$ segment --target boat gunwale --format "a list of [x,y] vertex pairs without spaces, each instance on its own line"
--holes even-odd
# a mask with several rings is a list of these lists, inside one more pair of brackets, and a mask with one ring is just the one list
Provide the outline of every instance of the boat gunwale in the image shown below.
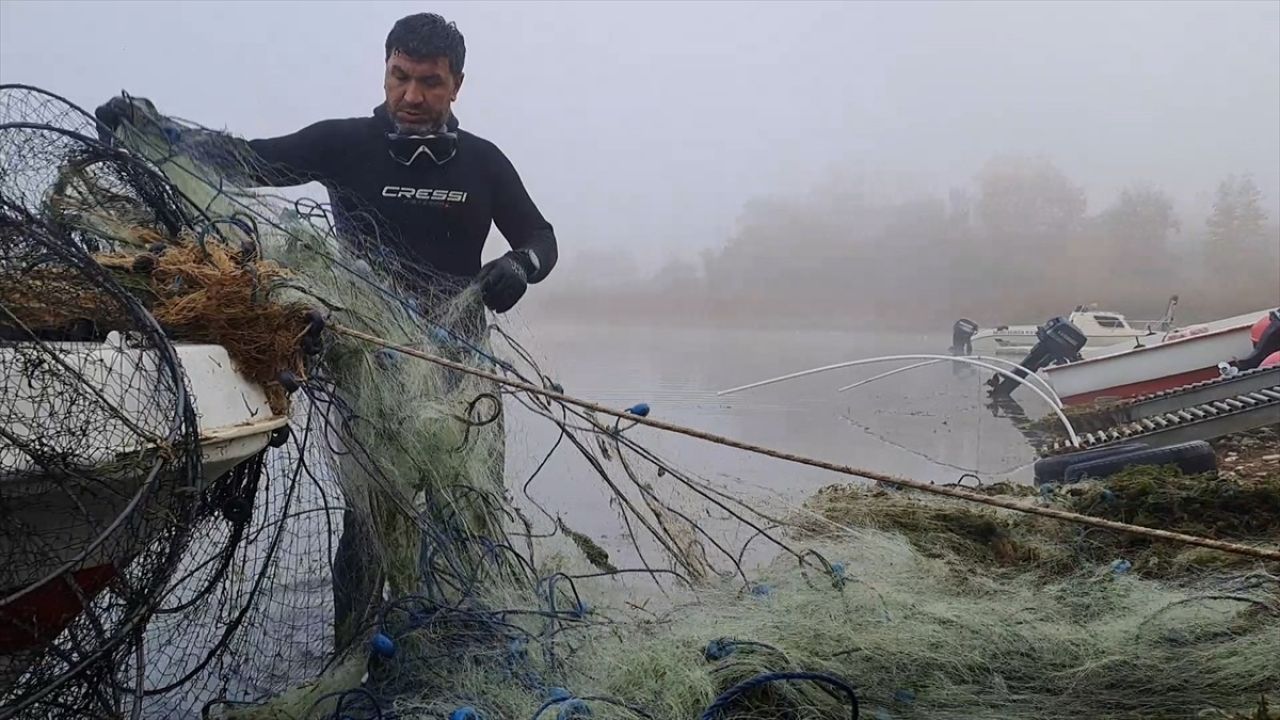
[[1050,366],[1040,371],[1047,374],[1059,373],[1070,368],[1076,368],[1101,361],[1110,360],[1133,355],[1146,351],[1170,347],[1199,340],[1207,339],[1227,333],[1247,329],[1252,326],[1253,322],[1245,322],[1240,324],[1155,344],[1135,347],[1125,351],[1082,360],[1062,365]]
[[274,415],[264,420],[258,420],[227,426],[222,426],[201,432],[199,438],[202,445],[206,442],[221,442],[259,434],[264,432],[273,431],[288,424],[290,418],[286,415]]

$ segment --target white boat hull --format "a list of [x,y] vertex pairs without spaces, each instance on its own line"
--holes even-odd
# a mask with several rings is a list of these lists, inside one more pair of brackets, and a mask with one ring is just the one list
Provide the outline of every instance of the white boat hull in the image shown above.
[[1040,373],[1066,405],[1079,405],[1103,399],[1125,399],[1218,377],[1217,363],[1234,361],[1252,353],[1250,328],[1258,318],[1266,316],[1268,311],[1263,310],[1171,333],[1165,341],[1138,348],[1119,349],[1111,353],[1073,363],[1045,368]]
[[[177,484],[190,478],[157,476],[146,493],[152,469],[170,466],[144,459],[158,456],[157,448],[137,432],[119,432],[126,424],[136,425],[163,438],[168,428],[147,426],[173,421],[158,416],[142,389],[150,387],[160,397],[173,397],[166,378],[150,356],[129,348],[116,339],[101,344],[71,343],[52,344],[69,370],[92,386],[105,403],[59,404],[56,394],[39,388],[41,373],[2,378],[4,397],[17,398],[17,409],[8,411],[19,420],[7,429],[11,437],[24,444],[43,437],[42,452],[59,452],[61,470],[55,475],[40,466],[14,442],[0,437],[0,520],[10,528],[0,536],[0,556],[10,559],[0,570],[0,685],[12,683],[26,666],[28,656],[49,641],[153,539],[173,526],[175,516],[169,512]],[[214,345],[176,345],[178,357],[195,399],[203,482],[211,482],[266,449],[274,432],[287,424],[287,418],[273,414],[262,388],[238,374],[224,348]],[[40,435],[66,419],[58,413],[89,413],[81,434]],[[126,514],[130,518],[117,529],[104,532]],[[12,354],[0,367],[20,367]],[[16,353],[14,349],[0,347],[0,353]]]
[[[1086,358],[1110,351],[1117,346],[1127,345],[1131,347],[1161,341],[1164,331],[1151,328],[1167,328],[1172,321],[1172,312],[1176,298],[1172,301],[1165,319],[1152,323],[1131,323],[1120,313],[1077,309],[1066,318],[1088,339],[1083,354]],[[1014,325],[980,330],[973,335],[971,342],[974,354],[1024,356],[1038,343],[1038,328],[1034,325]]]
[[[981,331],[974,336],[972,343],[974,354],[993,355],[1012,355],[1025,356],[1038,342],[1035,327],[1026,332],[1018,327],[1003,331]],[[1146,333],[1122,336],[1088,336],[1087,349],[1112,348],[1126,343],[1133,344],[1149,337]]]

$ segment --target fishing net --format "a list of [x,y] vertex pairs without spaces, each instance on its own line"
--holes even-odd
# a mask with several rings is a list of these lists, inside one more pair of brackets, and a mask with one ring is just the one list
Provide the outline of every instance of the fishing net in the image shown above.
[[[356,223],[325,205],[248,188],[266,171],[236,139],[161,115],[147,102],[133,100],[128,120],[101,146],[164,180],[154,188],[104,164],[51,156],[45,187],[66,187],[55,205],[39,192],[15,201],[79,240],[102,274],[129,291],[179,354],[193,344],[217,345],[263,397],[264,414],[289,421],[262,451],[223,474],[193,501],[189,538],[134,639],[103,674],[118,712],[146,717],[516,719],[626,718],[1180,718],[1262,714],[1257,703],[1280,688],[1280,604],[1275,564],[1168,554],[1120,535],[883,488],[836,486],[801,504],[744,493],[663,459],[645,443],[644,405],[614,418],[561,400],[561,388],[510,333],[487,320],[474,290],[399,262],[396,239],[371,212]],[[989,491],[1127,521],[1146,511],[1187,523],[1168,509],[1194,496],[1221,508],[1203,477],[1161,487],[1132,479],[1039,495],[1010,485]],[[538,485],[553,482],[547,459],[568,452],[599,481],[617,537],[607,540],[579,527],[581,516],[539,501]],[[510,412],[549,424],[556,437],[530,475],[507,481],[504,470]],[[1275,545],[1274,524],[1205,523],[1195,527],[1223,538]],[[4,88],[0,106],[86,119],[28,89]],[[15,295],[53,306],[47,290],[28,283]],[[144,210],[158,197],[174,198],[172,214]],[[214,407],[194,382],[195,409]],[[47,322],[62,323],[76,312],[53,309]]]
[[[116,708],[121,690],[138,680],[115,672],[137,648],[137,640],[183,553],[202,481],[196,439],[196,416],[178,357],[163,331],[138,300],[90,256],[86,237],[48,219],[50,205],[57,197],[51,174],[36,172],[39,164],[113,162],[110,150],[53,124],[12,124],[7,91],[0,122],[0,322],[0,569],[0,716],[67,717],[103,716]],[[172,207],[139,201],[139,212],[165,213]]]
[[[161,175],[133,155],[101,143],[89,117],[63,100],[28,87],[0,88],[0,202],[4,202],[0,288],[4,429],[0,444],[5,514],[3,556],[16,575],[5,579],[2,608],[6,641],[2,717],[103,717],[124,711],[150,689],[157,665],[146,653],[147,629],[190,609],[217,590],[243,535],[261,470],[251,442],[237,436],[234,425],[252,425],[252,413],[270,414],[269,392],[238,397],[239,409],[199,407],[187,385],[225,379],[234,363],[250,373],[264,352],[236,342],[236,331],[261,339],[274,329],[250,314],[195,328],[184,306],[219,302],[227,313],[273,280],[270,269],[231,263],[222,243],[201,243],[210,227]],[[239,609],[223,595],[212,602],[230,612]],[[171,341],[175,334],[190,342],[180,348]]]

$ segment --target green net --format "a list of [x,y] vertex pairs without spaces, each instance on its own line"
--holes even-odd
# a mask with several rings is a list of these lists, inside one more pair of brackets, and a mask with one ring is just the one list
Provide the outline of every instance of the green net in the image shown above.
[[[194,218],[180,232],[158,231],[163,249],[116,241],[112,253],[165,255],[212,242],[237,259],[234,268],[253,267],[247,310],[206,327],[208,342],[226,342],[241,368],[266,367],[260,383],[286,400],[293,435],[288,444],[265,451],[252,519],[204,581],[211,592],[151,621],[134,660],[105,672],[125,709],[150,717],[511,719],[844,718],[1143,718],[1266,717],[1265,700],[1280,691],[1280,627],[1277,567],[1208,551],[1189,552],[1111,533],[893,491],[838,485],[799,506],[733,494],[647,449],[641,429],[336,331],[347,327],[455,363],[548,389],[559,388],[519,343],[485,318],[474,291],[402,265],[373,237],[344,237],[323,205],[246,188],[257,167],[241,143],[136,105],[137,116],[112,139],[158,168]],[[1164,471],[1027,498],[1100,516],[1237,540],[1277,543],[1276,478],[1246,489],[1211,478],[1178,478]],[[610,544],[577,530],[573,515],[536,503],[525,490],[542,477],[505,479],[506,414],[516,407],[556,427],[556,445],[591,469],[607,490],[624,542]],[[76,201],[62,191],[62,221],[102,237],[137,237],[137,224],[119,204]],[[117,271],[144,295],[156,283],[155,267],[131,261]],[[76,198],[97,197],[94,175],[66,166]],[[236,343],[252,317],[257,332],[288,343]],[[288,322],[264,322],[262,306],[284,309]],[[1027,496],[1030,490],[1009,486],[991,491]],[[217,252],[189,258],[202,268]]]

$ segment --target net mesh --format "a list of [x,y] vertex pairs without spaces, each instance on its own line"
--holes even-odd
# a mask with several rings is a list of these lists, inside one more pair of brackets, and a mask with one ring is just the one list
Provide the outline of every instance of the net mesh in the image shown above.
[[[0,349],[31,354],[80,325],[154,338],[154,353],[171,359],[200,343],[223,348],[246,385],[261,388],[265,415],[288,421],[248,458],[201,479],[190,412],[201,411],[201,441],[211,433],[208,385],[196,384],[184,410],[184,374],[172,363],[173,422],[188,439],[155,459],[188,465],[188,476],[158,475],[155,488],[192,487],[183,518],[146,546],[168,563],[118,560],[122,572],[150,589],[130,624],[119,612],[85,610],[74,621],[119,626],[110,661],[59,685],[53,677],[78,624],[23,657],[0,716],[45,717],[52,707],[88,707],[144,717],[319,718],[1014,718],[1263,716],[1256,703],[1280,687],[1277,567],[1136,546],[1123,537],[874,489],[829,488],[802,507],[740,496],[659,456],[640,441],[642,429],[333,331],[350,328],[468,366],[553,390],[559,387],[512,336],[488,322],[474,290],[397,261],[395,237],[369,212],[370,236],[348,237],[324,203],[295,201],[246,187],[264,171],[239,140],[161,115],[147,102],[127,99],[129,120],[113,133],[101,132],[90,116],[41,90],[6,85],[0,92],[4,198],[23,231],[18,249],[42,237],[79,260],[28,272],[31,257],[16,260],[1,308],[22,308],[55,338],[20,333]],[[608,545],[575,529],[575,515],[535,499],[546,463],[509,485],[504,478],[507,414],[516,409],[557,429],[551,453],[571,453],[601,481],[624,540]],[[1125,520],[1138,511],[1162,513],[1170,527],[1274,544],[1277,524],[1198,524],[1212,508],[1238,510],[1231,488],[1204,477],[1156,486],[1133,478],[1049,493],[1039,501]],[[40,410],[45,433],[84,433],[84,418]],[[1192,517],[1167,510],[1193,496],[1207,503]],[[91,301],[65,303],[79,271]],[[49,131],[67,140],[62,153],[30,134]],[[1261,504],[1277,497],[1273,482],[1248,497]],[[98,352],[110,341],[89,334],[79,341]],[[33,376],[17,366],[4,372],[5,383]],[[17,558],[17,539],[8,539],[0,552]]]
[[[5,712],[41,717],[99,716],[113,711],[126,687],[136,687],[136,678],[115,673],[137,647],[137,641],[189,542],[187,526],[199,508],[193,499],[202,484],[192,400],[173,345],[141,303],[89,254],[94,245],[85,235],[52,219],[60,190],[54,171],[66,164],[121,165],[122,191],[131,179],[163,184],[126,158],[65,127],[75,117],[54,101],[27,104],[36,94],[4,91],[0,129],[0,315],[0,501],[5,519],[0,525],[0,649],[0,686],[5,687]],[[172,210],[155,197],[151,206],[136,196],[139,212]],[[23,110],[40,113],[25,124],[10,123]]]

